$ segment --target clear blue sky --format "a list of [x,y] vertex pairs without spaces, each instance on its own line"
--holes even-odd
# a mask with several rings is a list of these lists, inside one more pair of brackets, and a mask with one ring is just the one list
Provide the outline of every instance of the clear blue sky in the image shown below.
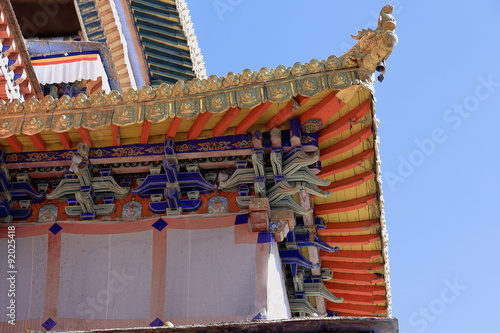
[[362,28],[375,28],[378,13],[385,4],[394,4],[399,42],[388,62],[385,82],[376,84],[377,111],[381,124],[379,128],[384,186],[385,208],[390,236],[390,257],[394,316],[399,318],[401,333],[428,332],[475,332],[487,329],[494,333],[500,305],[500,267],[498,240],[500,233],[498,210],[500,197],[500,187],[498,146],[500,93],[500,19],[500,2],[494,0],[462,1],[410,1],[250,0],[188,0],[200,46],[206,62],[208,73],[223,76],[229,71],[240,72],[246,67],[256,71],[262,67],[291,66],[296,62],[307,62],[313,58],[323,60],[332,54],[338,56],[355,42],[349,37]]

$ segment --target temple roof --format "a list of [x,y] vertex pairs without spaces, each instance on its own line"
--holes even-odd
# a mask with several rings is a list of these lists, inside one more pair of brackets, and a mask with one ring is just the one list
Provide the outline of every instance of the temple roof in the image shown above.
[[[325,198],[313,197],[314,212],[328,223],[318,234],[331,246],[339,246],[341,251],[333,253],[321,252],[322,265],[334,271],[334,278],[325,284],[334,295],[345,298],[343,303],[327,303],[327,309],[342,315],[391,316],[387,240],[380,177],[377,132],[373,93],[374,72],[386,70],[383,65],[397,41],[390,5],[382,10],[377,29],[363,29],[355,38],[357,42],[352,49],[340,57],[332,56],[322,61],[314,59],[305,64],[297,63],[290,67],[264,68],[258,71],[246,70],[239,74],[229,73],[224,77],[211,76],[205,79],[195,78],[191,80],[127,90],[123,92],[113,91],[108,94],[65,96],[57,100],[48,95],[39,100],[0,102],[0,143],[7,153],[74,149],[81,140],[91,147],[162,143],[167,138],[183,141],[289,128],[291,119],[299,119],[303,133],[316,133],[320,152],[321,170],[318,176],[332,183],[321,188],[333,193]],[[132,1],[137,17],[144,14],[146,19],[153,14],[151,2]],[[163,26],[165,38],[185,40],[179,36],[171,36]],[[174,1],[160,1],[172,5]]]

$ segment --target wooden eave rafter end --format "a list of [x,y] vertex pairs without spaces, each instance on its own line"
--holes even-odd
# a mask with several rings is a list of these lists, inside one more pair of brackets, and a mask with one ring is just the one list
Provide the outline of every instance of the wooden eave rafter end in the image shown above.
[[238,134],[244,134],[264,113],[272,104],[272,103],[268,101],[259,105],[252,109],[248,115],[236,126],[235,133]]
[[89,130],[85,128],[81,127],[77,129],[81,137],[82,141],[90,147],[93,147],[93,141],[90,134]]
[[30,135],[28,136],[35,146],[37,150],[41,151],[45,151],[46,149],[46,144],[41,135],[39,134],[41,133],[36,133],[38,134]]
[[187,137],[189,140],[193,140],[198,138],[204,127],[205,127],[212,116],[212,113],[208,112],[206,112],[199,115],[198,116],[195,120],[191,127],[188,131]]
[[223,135],[224,133],[229,127],[234,120],[238,116],[241,111],[241,108],[237,107],[233,107],[226,111],[226,112],[214,128],[212,132],[213,136],[216,137]]

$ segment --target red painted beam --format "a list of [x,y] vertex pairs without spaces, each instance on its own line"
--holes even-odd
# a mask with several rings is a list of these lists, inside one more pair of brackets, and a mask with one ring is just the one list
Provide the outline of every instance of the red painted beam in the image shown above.
[[177,133],[177,132],[182,120],[182,118],[178,117],[174,117],[168,129],[166,134],[166,138],[171,138],[173,139]]
[[250,110],[249,114],[236,126],[235,133],[238,134],[244,134],[264,113],[272,104],[271,102],[266,102],[261,104]]
[[384,286],[366,285],[360,286],[362,285],[345,284],[335,283],[330,284],[326,284],[327,289],[335,295],[340,294],[348,294],[365,296],[386,295],[386,290]]
[[330,185],[321,187],[322,190],[333,192],[343,190],[357,186],[362,184],[368,180],[374,177],[374,173],[370,171],[369,171],[364,172],[364,173],[350,177],[347,178],[339,181],[333,182]]
[[21,152],[23,151],[23,147],[21,143],[18,138],[14,136],[9,136],[11,137],[6,138],[6,140],[11,148],[16,152]]
[[294,98],[300,106],[303,106],[304,105],[309,101],[310,97],[302,96],[303,95],[298,95],[294,97]]
[[360,144],[363,141],[372,136],[372,126],[367,126],[361,130],[345,139],[338,142],[330,146],[320,150],[320,157],[321,161],[323,161],[343,153],[348,151]]
[[343,212],[350,211],[362,208],[376,201],[378,195],[374,194],[354,199],[344,201],[325,204],[315,206],[314,209],[316,215],[321,215],[326,214]]
[[318,176],[322,177],[326,177],[343,171],[351,169],[360,165],[367,160],[375,155],[375,150],[372,148],[362,152],[351,157],[336,163],[334,163],[328,166],[323,167],[319,175]]
[[88,129],[81,127],[77,129],[82,139],[82,141],[90,147],[94,146],[93,145],[93,142],[90,134],[88,130]]
[[72,146],[72,143],[67,132],[62,132],[64,133],[57,133],[65,150],[71,150]]
[[41,135],[39,134],[41,133],[36,133],[38,134],[30,135],[28,136],[35,146],[37,150],[41,151],[45,151],[46,149],[46,144]]
[[324,123],[339,111],[346,103],[343,102],[335,96],[336,92],[333,91],[318,103],[307,110],[299,116],[300,122],[302,124],[311,119],[321,119],[323,123]]
[[147,144],[148,142],[151,125],[151,122],[144,120],[142,127],[140,139],[140,143],[143,144]]
[[364,274],[342,273],[335,273],[332,279],[325,281],[325,287],[330,288],[330,283],[347,283],[363,285],[371,285],[384,282],[384,277],[379,274]]
[[223,117],[222,117],[214,128],[212,132],[214,137],[217,137],[222,135],[223,134],[238,115],[241,111],[242,110],[238,107],[234,107],[227,110]]
[[197,139],[199,135],[202,131],[212,116],[212,113],[208,112],[204,112],[206,113],[199,114],[195,120],[191,127],[188,131],[187,136],[188,140],[190,140]]
[[325,235],[330,233],[353,232],[359,232],[369,230],[376,227],[380,227],[380,223],[378,219],[374,219],[372,220],[368,220],[352,222],[331,223],[327,223],[326,228],[318,230],[319,235]]
[[334,293],[335,296],[344,298],[344,300],[341,304],[349,304],[368,305],[372,305],[383,304],[387,302],[387,300],[385,296],[367,296],[357,295],[338,293]]
[[322,236],[321,238],[326,242],[331,245],[336,246],[353,246],[366,245],[380,240],[380,234],[369,234],[367,235],[362,235],[340,236]]
[[365,305],[361,305],[338,303],[334,303],[327,301],[327,308],[329,311],[333,311],[341,313],[364,316],[385,315],[387,314],[387,306]]
[[278,127],[292,116],[298,108],[294,106],[294,101],[292,100],[281,110],[270,119],[265,125],[268,130],[270,130],[276,127]]
[[335,272],[352,273],[357,273],[361,274],[370,273],[382,273],[383,269],[383,263],[359,263],[339,262],[325,261],[322,265],[322,267],[326,267],[330,269]]
[[337,135],[350,128],[352,121],[356,121],[369,111],[371,106],[371,100],[369,99],[360,104],[355,108],[343,116],[330,125],[324,128],[319,131],[319,143],[323,142]]
[[320,259],[327,261],[342,261],[365,262],[370,262],[370,261],[382,258],[382,255],[380,251],[363,251],[351,250],[353,251],[346,250],[342,250],[337,252],[332,252],[320,251]]
[[121,137],[119,129],[119,126],[112,124],[111,127],[112,132],[112,136],[113,146],[117,146],[121,145]]

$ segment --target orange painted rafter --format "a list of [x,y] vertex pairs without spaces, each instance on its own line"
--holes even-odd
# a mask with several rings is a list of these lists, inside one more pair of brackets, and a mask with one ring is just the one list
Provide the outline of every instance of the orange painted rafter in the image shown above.
[[338,293],[334,293],[335,296],[344,298],[344,300],[341,304],[349,304],[368,305],[372,305],[383,304],[387,302],[387,300],[385,296],[367,296],[357,295]]
[[177,133],[178,130],[182,120],[182,118],[178,117],[174,117],[168,129],[166,134],[166,138],[171,138],[173,139]]
[[335,295],[340,294],[349,294],[365,296],[386,295],[386,290],[384,286],[368,285],[358,285],[348,284],[332,283],[330,284],[326,284],[328,290]]
[[143,144],[147,144],[148,142],[151,125],[151,122],[144,120],[142,127],[140,139],[140,143]]
[[287,120],[294,114],[297,109],[294,105],[294,101],[292,100],[281,110],[270,119],[265,125],[268,130],[270,130],[276,127],[278,127],[284,122]]
[[57,133],[60,140],[65,150],[71,150],[72,146],[72,142],[67,132],[63,132],[61,133]]
[[121,145],[121,138],[119,128],[119,126],[112,124],[111,126],[112,134],[112,138],[113,146],[117,146]]
[[343,273],[339,272],[334,274],[333,278],[325,282],[325,287],[329,288],[331,283],[347,283],[363,285],[371,285],[384,282],[383,276],[376,274],[365,274]]
[[303,124],[311,119],[320,119],[324,123],[339,111],[339,110],[346,104],[336,97],[336,93],[337,92],[333,91],[318,103],[307,110],[299,116],[300,123]]
[[227,110],[223,117],[222,117],[214,128],[212,132],[214,137],[217,137],[222,135],[242,110],[238,107],[234,107]]
[[320,150],[320,156],[321,161],[323,161],[343,153],[348,151],[360,144],[363,141],[372,136],[372,127],[368,126],[354,134],[345,139],[338,142],[330,146]]
[[81,127],[77,129],[82,139],[82,141],[90,147],[94,146],[93,145],[93,142],[89,131],[85,128]]
[[375,219],[371,220],[368,220],[352,222],[331,223],[327,223],[326,228],[317,231],[321,235],[325,235],[330,233],[351,232],[359,232],[369,230],[376,227],[380,226],[379,220]]
[[365,305],[359,305],[351,304],[337,303],[327,302],[327,309],[330,311],[334,311],[340,313],[344,313],[348,314],[366,316],[383,315],[387,315],[387,306]]
[[343,190],[357,186],[362,184],[368,180],[374,177],[374,172],[368,171],[364,172],[364,173],[350,177],[347,178],[339,181],[333,182],[330,185],[326,186],[320,188],[323,190],[333,192]]
[[187,137],[190,140],[197,139],[199,135],[208,122],[212,116],[212,113],[208,112],[204,112],[206,113],[199,114],[192,125],[190,129],[188,130]]
[[41,151],[45,151],[46,149],[46,144],[41,135],[39,134],[41,133],[36,133],[38,134],[30,135],[28,136],[35,146],[37,150]]
[[370,110],[371,103],[371,99],[368,99],[349,112],[345,115],[341,117],[333,123],[319,131],[319,141],[320,143],[337,135],[350,128],[352,121],[356,121],[360,118]]
[[350,211],[362,208],[376,201],[376,194],[372,194],[370,195],[354,199],[344,201],[325,204],[315,206],[315,214],[320,215]]
[[375,242],[380,240],[380,234],[369,234],[367,235],[362,235],[340,236],[322,236],[322,239],[326,242],[331,245],[337,246],[342,245],[348,246],[365,245]]
[[294,97],[294,98],[300,106],[303,106],[304,105],[309,101],[310,97],[302,96],[303,95],[298,95]]
[[21,143],[18,138],[14,136],[9,136],[11,137],[6,138],[6,140],[11,148],[16,152],[18,152],[18,153],[23,151],[23,147]]
[[351,157],[336,163],[331,164],[331,165],[323,167],[319,175],[321,177],[325,177],[347,170],[351,169],[360,165],[367,160],[375,155],[375,151],[373,148],[364,151]]
[[320,259],[327,261],[342,261],[365,262],[370,262],[370,261],[382,258],[381,251],[363,251],[351,250],[353,251],[346,250],[342,250],[337,252],[332,252],[320,251]]
[[352,273],[359,273],[363,274],[368,273],[380,273],[383,269],[383,263],[359,263],[339,262],[325,261],[322,265],[322,267],[326,267],[331,269],[335,272]]
[[264,113],[272,104],[271,102],[266,102],[261,104],[250,110],[249,114],[237,125],[235,130],[235,134],[244,134]]

